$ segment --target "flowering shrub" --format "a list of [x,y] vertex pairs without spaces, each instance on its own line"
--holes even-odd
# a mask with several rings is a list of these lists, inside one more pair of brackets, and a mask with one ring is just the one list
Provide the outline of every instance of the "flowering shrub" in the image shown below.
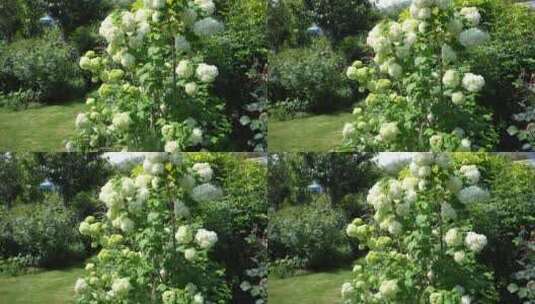
[[471,220],[468,216],[467,208],[472,204],[489,199],[489,193],[478,185],[481,174],[476,166],[466,165],[457,169],[453,167],[447,154],[420,153],[415,156],[409,166],[404,168],[397,177],[387,177],[375,184],[368,193],[367,200],[374,210],[374,215],[367,224],[362,218],[356,218],[347,227],[346,232],[348,236],[359,240],[362,246],[369,249],[368,254],[354,266],[354,281],[343,284],[341,293],[345,303],[429,303],[433,304],[446,303],[496,303],[496,294],[492,284],[491,274],[484,272],[485,268],[478,264],[476,258],[487,244],[486,236],[473,231]]
[[509,292],[515,294],[526,303],[529,304],[535,302],[535,275],[534,271],[535,267],[535,232],[533,231],[530,233],[524,229],[515,240],[516,245],[520,248],[520,257],[517,263],[522,266],[522,269],[514,274],[513,276],[516,281],[521,284],[520,286],[515,283],[510,283],[507,288]]
[[203,228],[198,212],[199,205],[220,198],[223,190],[211,183],[214,173],[211,167],[206,163],[197,163],[192,165],[179,154],[152,153],[147,155],[141,170],[133,170],[133,175],[113,178],[102,188],[99,197],[107,206],[106,216],[100,221],[91,216],[79,225],[79,229],[82,234],[91,237],[93,246],[102,247],[94,262],[86,265],[87,276],[78,280],[75,286],[78,303],[129,303],[133,301],[137,303],[229,303],[230,291],[224,280],[224,272],[212,259],[210,253],[218,241],[217,233]]
[[94,82],[103,82],[95,97],[87,100],[90,110],[79,114],[76,120],[77,135],[67,142],[67,150],[110,149],[164,150],[168,152],[190,149],[208,148],[217,145],[227,132],[229,127],[223,113],[224,105],[215,97],[210,94],[210,88],[220,72],[217,67],[204,63],[199,47],[201,38],[215,34],[223,29],[223,25],[211,16],[215,10],[215,4],[210,0],[182,1],[144,0],[141,8],[114,11],[102,22],[99,32],[108,42],[105,55],[90,50],[80,60],[80,68],[91,72]]
[[479,149],[492,149],[498,137],[491,125],[491,115],[475,101],[486,81],[482,76],[470,72],[469,66],[464,63],[463,56],[467,50],[481,44],[487,39],[488,35],[477,27],[481,18],[476,7],[455,8],[449,1],[414,0],[410,7],[410,17],[399,22],[387,20],[379,23],[368,33],[367,44],[376,52],[372,62],[366,67],[361,61],[356,61],[346,70],[347,78],[359,82],[360,90],[370,91],[362,106],[354,109],[355,121],[345,125],[343,130],[344,142],[341,148],[349,150],[372,150],[449,151]]

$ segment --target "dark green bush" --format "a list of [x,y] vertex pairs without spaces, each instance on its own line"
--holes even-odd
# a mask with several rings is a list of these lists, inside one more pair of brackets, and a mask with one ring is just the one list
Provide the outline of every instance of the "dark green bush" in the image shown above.
[[[267,270],[265,264],[267,262],[265,254],[267,244],[265,240],[265,232],[267,225],[266,177],[267,167],[252,160],[246,160],[237,154],[219,153],[200,153],[192,157],[197,162],[206,162],[210,163],[217,177],[217,183],[221,185],[225,192],[222,200],[204,203],[200,206],[205,228],[218,232],[218,240],[215,250],[215,258],[225,266],[228,281],[232,282],[233,298],[238,299],[238,303],[250,303],[251,299],[248,294],[241,290],[239,286],[244,280],[256,284],[262,280],[262,276]],[[245,275],[244,269],[250,270],[255,276]]]
[[343,74],[346,64],[344,57],[333,50],[328,40],[321,38],[314,41],[310,47],[295,49],[286,49],[270,57],[270,64],[269,89],[270,100],[279,101],[287,98],[305,101],[308,105],[307,110],[312,112],[333,111],[349,104],[352,98],[352,91],[346,78]]
[[279,259],[296,257],[302,260],[306,260],[306,267],[312,269],[323,268],[337,266],[347,261],[350,254],[349,244],[344,234],[344,228],[347,222],[342,211],[335,209],[324,203],[319,202],[303,206],[289,207],[276,212],[270,215],[270,221],[268,230],[269,250],[270,259],[274,261]]
[[342,39],[338,45],[339,51],[344,54],[347,61],[352,62],[358,59],[362,59],[366,54],[366,35],[356,35],[354,36],[348,36]]
[[64,101],[82,95],[85,89],[85,82],[78,66],[76,54],[73,48],[63,41],[59,32],[54,30],[39,38],[25,39],[0,47],[0,91],[10,92],[22,89],[41,93],[41,102],[51,102]]
[[31,266],[47,267],[54,266],[63,266],[83,258],[86,254],[86,248],[77,229],[78,221],[72,211],[62,206],[57,196],[50,196],[45,203],[19,206],[9,210],[1,210],[0,215],[0,255],[4,257],[25,256],[32,256],[36,264]]
[[226,101],[226,109],[229,115],[235,117],[231,142],[237,147],[233,150],[253,150],[249,148],[241,148],[240,147],[255,146],[246,141],[255,135],[248,125],[243,125],[238,121],[241,116],[246,115],[255,120],[260,115],[247,110],[248,105],[260,103],[265,96],[265,66],[267,62],[267,52],[266,25],[267,5],[265,0],[238,0],[220,3],[218,7],[222,12],[221,18],[225,25],[225,31],[206,40],[205,54],[207,62],[217,65],[220,74],[215,83],[215,93]]
[[85,26],[81,26],[75,29],[69,36],[69,40],[74,47],[78,50],[79,54],[85,54],[87,51],[92,50],[99,46],[104,45],[104,39],[98,34],[98,30],[100,26],[100,23],[96,23]]
[[312,25],[312,18],[310,12],[306,10],[304,0],[281,0],[279,1],[268,1],[269,11],[267,20],[268,28],[267,35],[271,48],[277,50],[283,47],[297,47],[308,43],[311,37],[306,34],[306,29]]

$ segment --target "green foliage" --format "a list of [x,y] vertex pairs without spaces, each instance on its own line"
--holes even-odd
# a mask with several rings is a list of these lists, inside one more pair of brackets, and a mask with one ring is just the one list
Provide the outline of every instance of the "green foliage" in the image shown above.
[[519,163],[514,163],[506,157],[482,153],[455,153],[455,157],[458,164],[477,164],[481,171],[483,181],[491,192],[491,198],[488,202],[474,204],[470,210],[476,229],[487,236],[489,240],[489,246],[482,258],[489,267],[493,268],[498,286],[504,299],[512,298],[505,289],[513,273],[517,269],[516,260],[518,250],[513,241],[523,228],[535,224],[535,190],[532,185],[535,178],[535,171],[530,165]]
[[77,27],[69,36],[69,40],[72,45],[77,49],[79,53],[84,53],[89,50],[96,48],[97,46],[101,46],[105,44],[103,38],[98,34],[98,30],[100,25],[99,21],[98,23],[94,23]]
[[1,210],[0,215],[0,255],[5,257],[18,256],[33,256],[32,264],[27,266],[63,266],[75,260],[79,260],[87,254],[86,249],[81,237],[76,228],[77,220],[73,212],[60,204],[58,197],[50,196],[47,201],[41,204],[24,205],[8,210]]
[[6,94],[0,91],[0,107],[6,108],[10,110],[19,111],[17,110],[27,109],[27,108],[37,104],[40,100],[40,92],[36,92],[31,90],[26,90],[20,89],[17,91],[9,92]]
[[355,35],[351,36],[348,36],[342,39],[338,45],[338,50],[345,55],[345,57],[348,62],[352,62],[358,59],[364,58],[367,54],[366,38],[365,35]]
[[302,260],[306,260],[305,268],[315,269],[336,266],[346,262],[349,254],[348,243],[343,233],[342,229],[345,224],[346,220],[342,211],[338,209],[334,209],[327,204],[320,202],[303,206],[289,207],[276,212],[270,215],[270,221],[268,230],[269,248],[270,259],[275,260],[288,257],[291,258],[296,257]]
[[19,255],[14,257],[9,257],[5,259],[0,259],[0,274],[6,274],[10,276],[15,276],[29,272],[31,269],[30,267],[37,265],[36,258],[30,255],[23,256]]
[[339,41],[345,37],[364,32],[370,29],[379,18],[379,16],[376,11],[372,9],[370,2],[365,0],[304,0],[305,6],[311,13],[312,19],[332,37],[334,41]]
[[348,82],[343,75],[343,69],[345,62],[343,56],[334,51],[330,45],[329,41],[323,38],[317,38],[310,47],[294,49],[286,49],[276,54],[271,55],[269,60],[270,64],[269,90],[270,100],[279,101],[288,99],[306,102],[300,107],[310,111],[315,112],[328,110],[332,111],[345,105],[349,102],[353,94]]
[[[485,20],[490,34],[490,40],[470,53],[470,63],[474,69],[481,72],[485,79],[487,84],[482,92],[481,100],[486,105],[492,108],[498,124],[502,124],[506,127],[512,124],[512,115],[522,110],[521,100],[530,94],[514,84],[519,77],[524,81],[529,82],[535,70],[535,32],[531,29],[535,23],[535,13],[527,6],[519,5],[507,0],[464,0],[465,5],[477,5],[482,7],[482,19]],[[503,133],[500,151],[519,150],[518,143]]]
[[305,9],[305,4],[303,0],[282,0],[280,1],[268,1],[269,8],[269,12],[267,20],[268,28],[267,34],[271,48],[277,50],[283,47],[297,47],[306,44],[310,39],[306,33],[306,29],[312,24],[312,19],[309,12]]
[[225,191],[223,199],[205,203],[200,206],[203,221],[206,228],[217,232],[219,241],[215,249],[215,258],[226,267],[227,280],[232,283],[233,299],[242,299],[246,301],[253,301],[239,286],[243,280],[255,285],[261,283],[265,278],[266,274],[250,276],[245,273],[244,269],[257,269],[251,273],[265,272],[266,257],[262,255],[266,251],[265,232],[267,225],[266,176],[267,167],[254,161],[241,158],[239,154],[219,153],[199,153],[192,158],[198,162],[208,162],[212,166],[220,184]]
[[[510,293],[515,294],[519,299],[525,303],[531,303],[535,301],[535,230],[531,230],[531,234],[528,229],[523,229],[519,235],[515,239],[515,245],[519,246],[519,251],[517,263],[520,265],[521,269],[513,274],[514,282],[508,285],[507,289]],[[515,282],[520,283],[519,287]]]
[[0,45],[0,90],[6,92],[16,91],[20,89],[38,92],[42,102],[59,101],[64,101],[82,94],[85,89],[85,82],[76,63],[76,57],[71,47],[61,40],[59,32],[52,30],[40,38],[23,39],[7,45]]
[[287,257],[276,260],[270,263],[269,268],[269,274],[277,278],[286,278],[294,276],[298,271],[304,269],[308,260],[295,256],[293,257]]
[[266,149],[266,138],[264,106],[266,93],[265,76],[265,66],[267,62],[267,51],[266,24],[267,8],[266,1],[260,0],[239,0],[237,1],[229,1],[219,6],[224,6],[222,17],[225,24],[225,31],[219,35],[213,36],[207,40],[205,50],[207,62],[217,65],[221,74],[216,81],[214,89],[216,94],[225,99],[227,112],[239,119],[245,115],[249,118],[242,123],[235,120],[233,125],[232,144],[240,147],[244,147],[248,145],[253,148],[238,148],[234,150],[257,150]]

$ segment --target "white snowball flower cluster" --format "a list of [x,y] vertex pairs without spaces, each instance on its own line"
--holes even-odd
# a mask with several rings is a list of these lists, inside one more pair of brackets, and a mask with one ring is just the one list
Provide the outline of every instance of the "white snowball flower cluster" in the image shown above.
[[468,232],[465,238],[465,244],[467,248],[476,253],[481,251],[487,244],[487,239],[485,235],[474,233],[476,232]]
[[343,137],[345,138],[349,136],[355,132],[355,125],[352,123],[346,123],[344,126],[342,133]]
[[381,283],[381,284],[379,288],[379,293],[385,298],[391,298],[395,296],[399,291],[398,283],[397,280],[386,280]]
[[192,169],[200,178],[202,182],[208,182],[212,179],[213,173],[213,171],[211,167],[208,163],[197,163],[193,165]]
[[464,46],[468,48],[483,44],[489,37],[487,33],[480,30],[481,29],[475,28],[469,28],[469,29],[462,31],[459,35],[459,42]]
[[370,3],[373,5],[382,12],[386,13],[387,14],[395,14],[401,11],[410,5],[411,1],[412,0],[370,0]]
[[209,183],[205,183],[197,186],[192,189],[191,196],[195,201],[200,202],[206,202],[219,199],[223,196],[223,193],[221,189]]
[[452,247],[461,245],[463,240],[462,238],[462,234],[459,232],[457,228],[452,228],[448,230],[444,237],[444,240],[448,246]]
[[180,79],[181,78],[186,79],[191,77],[192,76],[193,76],[194,71],[192,62],[189,60],[181,60],[177,66],[176,69],[176,73]]
[[126,294],[132,287],[130,283],[130,279],[128,278],[118,278],[113,281],[110,293],[110,295],[114,296],[118,296]]
[[348,298],[353,294],[354,290],[354,289],[351,283],[347,282],[343,284],[341,290],[341,295],[343,299],[347,299]]
[[483,202],[489,199],[490,195],[487,191],[477,186],[473,185],[459,191],[458,195],[457,193],[457,197],[461,203],[468,205],[471,204],[478,202]]
[[198,6],[208,15],[212,15],[215,11],[215,5],[213,1],[211,0],[195,0],[194,3]]
[[471,26],[476,26],[480,23],[481,16],[477,8],[475,7],[465,7],[461,9],[460,13],[467,21]]
[[212,65],[208,65],[203,63],[198,66],[196,71],[196,75],[202,82],[209,83],[213,82],[219,74],[217,67]]
[[195,240],[196,242],[201,248],[206,249],[210,248],[214,246],[218,239],[217,235],[215,232],[206,230],[207,229],[199,229],[196,234],[195,236]]
[[126,112],[122,112],[120,113],[116,113],[113,118],[112,123],[112,125],[118,129],[126,129],[131,125],[132,121],[130,117],[130,114]]
[[223,24],[211,17],[207,17],[196,22],[193,26],[193,31],[196,35],[201,36],[207,36],[205,37],[211,36],[224,30],[224,28]]
[[186,244],[190,243],[193,239],[193,232],[192,232],[190,227],[185,225],[178,227],[176,234],[175,233],[175,238],[179,244]]
[[387,141],[387,142],[395,140],[400,131],[398,127],[396,122],[391,122],[387,123],[384,123],[381,127],[379,131],[380,140],[383,141]]
[[481,174],[480,173],[479,169],[474,165],[465,165],[460,168],[459,171],[469,182],[471,184],[475,184],[479,182]]
[[85,279],[81,278],[79,278],[75,283],[75,285],[74,290],[76,294],[80,294],[86,291],[88,287],[88,285]]
[[443,83],[446,87],[453,88],[457,87],[460,83],[460,77],[458,72],[454,70],[447,70],[444,74],[443,79]]
[[464,88],[470,92],[479,92],[485,84],[485,82],[484,78],[480,75],[472,74],[473,73],[468,73],[464,75],[462,82]]

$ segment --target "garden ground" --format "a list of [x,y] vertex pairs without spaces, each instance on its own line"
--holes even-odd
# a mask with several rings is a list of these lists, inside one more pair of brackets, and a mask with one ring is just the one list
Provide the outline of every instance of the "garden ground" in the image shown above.
[[296,303],[305,304],[333,304],[340,303],[340,288],[343,283],[352,279],[352,272],[348,270],[338,270],[330,272],[309,273],[283,279],[269,277],[268,282],[268,303],[273,304],[292,304]]
[[19,304],[64,304],[71,303],[74,296],[74,285],[76,280],[83,275],[85,269],[76,267],[59,270],[45,271],[32,274],[28,274],[14,277],[0,276],[0,303]]
[[77,113],[83,111],[86,107],[84,103],[80,102],[70,102],[70,103],[59,105],[54,105],[20,111],[11,111],[4,109],[0,109],[0,151],[9,151],[13,152],[22,151],[37,151],[41,152],[50,151],[64,151],[64,145],[63,141],[75,132],[74,123]]
[[286,121],[270,121],[268,125],[268,146],[270,152],[292,152],[303,151],[326,152],[334,148],[341,143],[342,137],[342,131],[344,124],[352,119],[352,113],[341,112],[334,114],[326,114],[297,119]]

